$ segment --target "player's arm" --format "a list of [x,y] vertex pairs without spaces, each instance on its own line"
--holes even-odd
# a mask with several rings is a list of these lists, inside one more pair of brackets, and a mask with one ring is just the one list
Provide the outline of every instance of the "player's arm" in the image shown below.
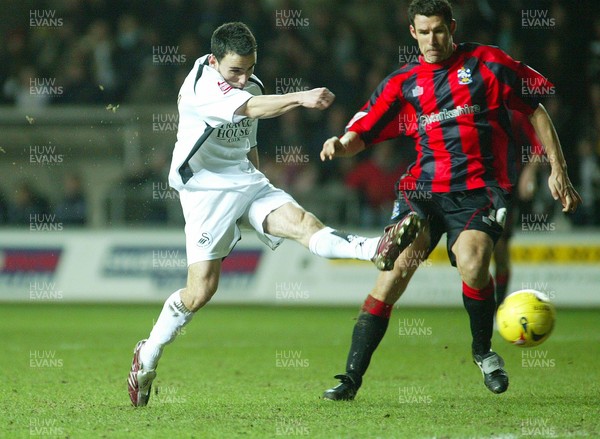
[[254,148],[251,148],[247,155],[249,161],[253,164],[256,169],[259,169],[259,161],[258,148],[256,147],[252,147]]
[[348,131],[340,138],[336,137],[331,137],[325,141],[320,155],[321,161],[331,160],[335,157],[350,157],[355,155],[367,148],[365,143],[356,132]]
[[548,183],[552,195],[555,200],[560,199],[563,206],[563,212],[571,212],[575,210],[582,201],[580,196],[574,188],[568,176],[566,163],[557,133],[551,120],[544,106],[540,104],[537,108],[530,116],[530,120],[544,148],[551,165],[551,172]]
[[252,97],[236,110],[235,114],[248,117],[254,119],[270,118],[279,116],[295,108],[300,107],[311,108],[323,110],[329,107],[335,98],[334,94],[326,88],[317,88],[309,90],[278,95],[260,95]]
[[[548,180],[548,184],[552,195],[555,200],[560,199],[563,206],[563,212],[573,212],[581,202],[581,198],[572,185],[567,174],[567,166],[555,128],[546,110],[539,100],[544,97],[544,90],[554,87],[550,81],[528,66],[515,60],[498,48],[492,48],[488,47],[490,56],[498,63],[504,67],[501,68],[513,77],[512,84],[506,83],[508,95],[506,102],[507,108],[529,114],[529,118],[540,141],[543,146],[551,164],[551,174]],[[535,83],[539,85],[530,90],[522,85],[526,83]]]
[[[384,79],[373,93],[369,101],[354,116],[346,127],[346,132],[341,138],[331,137],[324,142],[320,157],[322,161],[331,160],[335,157],[351,157],[366,149],[368,145],[375,144],[405,134],[398,121],[398,117],[404,106],[404,101],[401,97],[401,90],[400,71],[396,71]],[[389,120],[387,124],[381,125],[380,121],[385,119]]]

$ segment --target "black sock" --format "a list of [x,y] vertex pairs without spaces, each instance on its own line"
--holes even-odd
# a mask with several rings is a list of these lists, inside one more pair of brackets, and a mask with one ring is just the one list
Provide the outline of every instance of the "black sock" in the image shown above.
[[365,373],[370,363],[371,357],[385,334],[389,323],[389,318],[378,316],[365,311],[361,311],[354,327],[351,346],[346,365],[346,372],[359,387],[362,383],[362,377]]
[[506,295],[508,285],[510,277],[510,271],[507,271],[503,273],[497,273],[495,280],[495,294],[496,308],[501,304],[504,299]]
[[491,350],[491,340],[493,333],[493,320],[496,307],[493,295],[484,300],[478,300],[468,297],[463,294],[463,302],[470,319],[470,326],[472,337],[472,354],[483,355]]

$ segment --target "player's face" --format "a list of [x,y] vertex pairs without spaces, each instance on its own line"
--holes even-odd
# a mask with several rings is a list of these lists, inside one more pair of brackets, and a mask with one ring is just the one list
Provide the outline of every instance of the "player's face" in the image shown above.
[[419,48],[426,62],[431,63],[439,63],[450,57],[453,51],[453,40],[452,36],[456,28],[456,23],[453,19],[449,28],[442,17],[436,15],[432,16],[415,15],[414,26],[410,24],[410,31],[412,36],[417,40]]
[[249,55],[242,56],[234,53],[228,53],[219,61],[211,54],[208,63],[220,73],[228,84],[235,88],[243,89],[245,86],[249,78],[253,73],[256,62],[256,53]]

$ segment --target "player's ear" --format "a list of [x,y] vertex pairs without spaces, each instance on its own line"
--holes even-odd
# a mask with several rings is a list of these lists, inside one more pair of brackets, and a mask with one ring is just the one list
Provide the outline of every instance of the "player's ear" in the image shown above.
[[455,19],[452,19],[449,30],[450,30],[450,34],[453,35],[455,32],[457,27],[457,23]]
[[415,39],[417,39],[417,36],[416,31],[413,25],[411,25],[413,24],[409,25],[409,28],[411,36]]
[[216,68],[218,67],[218,61],[216,57],[212,54],[209,54],[208,60],[211,67]]

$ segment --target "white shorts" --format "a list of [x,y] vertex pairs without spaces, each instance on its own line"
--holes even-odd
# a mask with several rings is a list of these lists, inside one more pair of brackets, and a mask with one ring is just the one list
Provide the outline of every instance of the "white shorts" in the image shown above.
[[[246,219],[256,231],[261,240],[274,249],[282,242],[283,238],[275,237],[264,232],[262,225],[266,216],[274,210],[289,202],[297,204],[293,198],[284,191],[273,186],[262,173],[256,172],[251,183],[238,185],[225,189],[193,189],[194,182],[178,193],[186,223],[185,227],[187,260],[188,266],[196,262],[223,258],[229,254],[235,245],[241,238],[241,234],[238,224],[242,218]],[[216,183],[214,177],[221,179],[222,175],[217,177],[213,174],[212,182]]]

